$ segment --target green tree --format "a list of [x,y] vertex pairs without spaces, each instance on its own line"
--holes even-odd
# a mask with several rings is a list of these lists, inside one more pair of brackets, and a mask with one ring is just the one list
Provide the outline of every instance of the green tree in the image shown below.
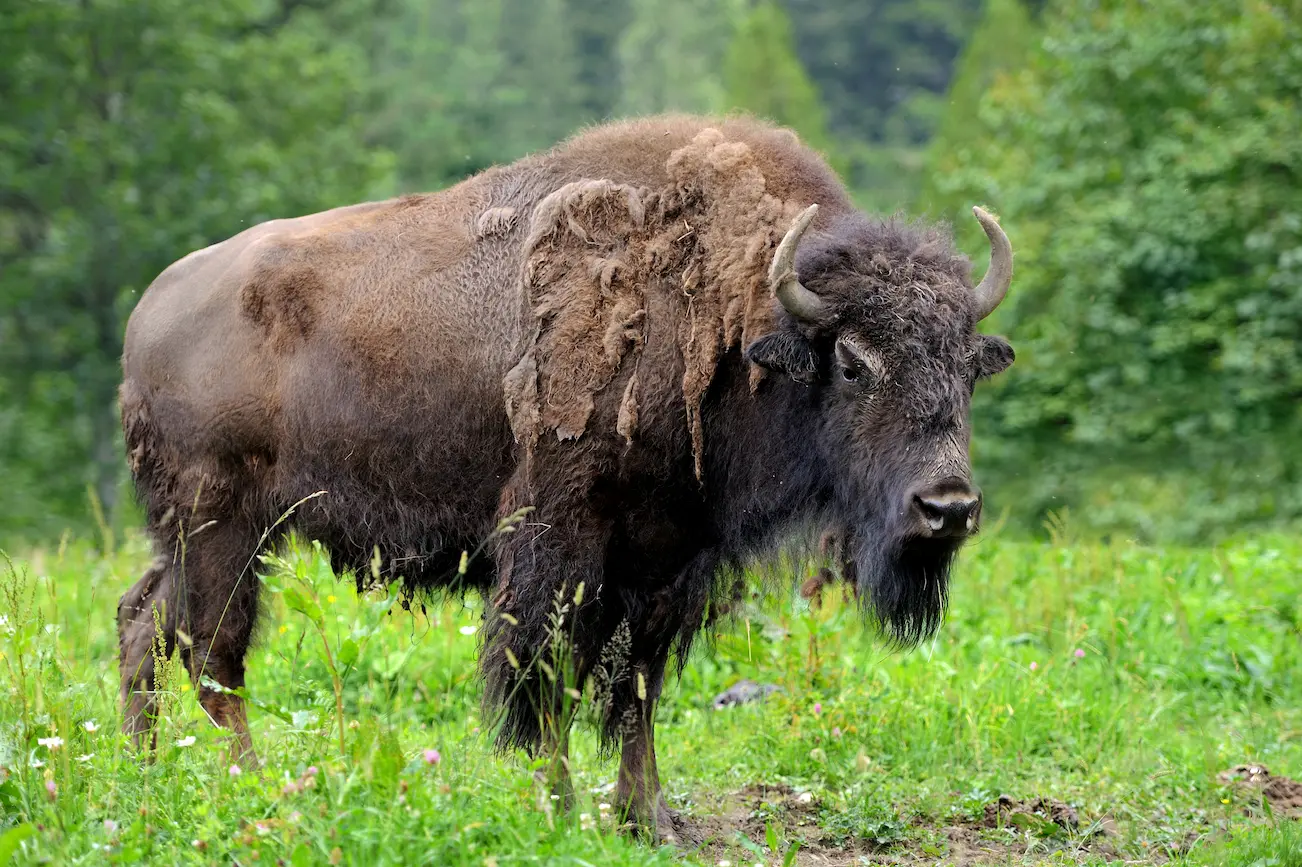
[[1084,524],[1129,535],[1201,539],[1241,525],[1302,517],[1302,131],[1302,6],[1297,1],[1066,0],[1045,12],[1046,36],[1025,72],[996,80],[971,131],[948,150],[939,193],[954,200],[982,201],[999,209],[1019,255],[1011,298],[996,315],[995,327],[1013,337],[1019,361],[980,405],[978,446],[1008,502],[1026,506],[1032,516],[1066,504]]
[[797,53],[822,92],[833,134],[865,142],[901,146],[926,144],[944,110],[944,95],[950,81],[954,61],[977,23],[982,0],[783,0],[795,28]]
[[87,485],[111,506],[122,470],[115,402],[124,319],[145,286],[172,260],[261,220],[351,202],[367,194],[386,169],[385,160],[357,145],[363,57],[330,34],[319,14],[302,2],[260,3],[237,0],[196,4],[175,0],[83,0],[78,4],[12,0],[0,26],[0,281],[0,532],[5,536],[56,529],[85,515]]
[[367,143],[393,152],[399,191],[438,190],[495,162],[507,146],[496,133],[499,119],[518,104],[520,98],[501,81],[506,62],[499,40],[503,0],[483,0],[472,5],[453,0],[400,0],[373,24],[370,83],[373,101],[364,115]]
[[925,210],[960,212],[966,203],[942,199],[938,186],[956,167],[955,153],[968,145],[967,139],[980,129],[979,114],[982,96],[993,86],[997,78],[1020,70],[1025,66],[1028,55],[1038,44],[1039,32],[1033,20],[1033,10],[1022,0],[986,0],[980,23],[960,55],[947,97],[947,107],[928,146],[919,204]]
[[440,189],[492,165],[509,161],[568,136],[578,126],[595,118],[585,105],[589,94],[580,81],[580,69],[562,0],[396,0],[392,10],[376,19],[371,53],[373,101],[366,115],[367,141],[396,154],[399,189],[406,191]]
[[743,8],[741,0],[632,0],[632,18],[619,43],[621,97],[619,108],[623,115],[645,114],[670,110],[692,112],[717,112],[726,101],[721,60],[726,52]]
[[619,47],[623,34],[633,18],[632,6],[635,0],[566,0],[566,21],[570,30],[570,41],[574,48],[578,66],[577,73],[581,107],[584,115],[595,118],[606,118],[616,112],[620,100],[623,78]]
[[741,109],[793,128],[812,146],[826,152],[830,146],[824,109],[815,86],[796,55],[791,23],[780,5],[772,0],[762,0],[741,16],[724,58],[723,77],[726,106],[731,109]]

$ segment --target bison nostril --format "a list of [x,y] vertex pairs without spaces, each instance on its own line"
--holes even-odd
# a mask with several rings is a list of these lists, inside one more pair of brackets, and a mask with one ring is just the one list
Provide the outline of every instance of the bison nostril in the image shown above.
[[938,532],[944,528],[945,522],[944,508],[940,504],[930,501],[919,496],[914,496],[915,506],[921,514],[933,532]]
[[933,497],[920,495],[914,495],[914,508],[932,533],[938,535],[959,535],[972,532],[975,526],[980,504],[980,497],[955,496],[952,494]]

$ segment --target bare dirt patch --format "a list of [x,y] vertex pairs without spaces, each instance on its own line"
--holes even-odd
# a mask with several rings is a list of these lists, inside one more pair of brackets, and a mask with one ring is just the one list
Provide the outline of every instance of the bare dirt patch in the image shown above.
[[1271,810],[1274,814],[1291,818],[1302,818],[1302,784],[1287,777],[1274,775],[1265,766],[1258,764],[1245,764],[1224,771],[1218,777],[1220,782],[1238,789],[1257,792],[1268,802]]
[[1028,827],[1053,831],[1052,825],[1066,831],[1075,831],[1079,826],[1079,818],[1076,810],[1063,802],[1049,798],[1040,798],[1028,801],[1017,800],[1003,794],[995,801],[985,805],[980,826],[989,829],[1011,826]]
[[[803,867],[848,867],[852,865],[914,865],[943,863],[957,867],[1017,863],[1029,855],[1027,830],[1039,838],[1059,841],[1058,852],[1083,860],[1088,856],[1118,857],[1111,841],[1116,832],[1110,819],[1082,824],[1075,808],[1049,797],[1023,801],[1004,796],[986,805],[979,819],[951,824],[919,820],[903,823],[887,839],[870,840],[820,825],[820,805],[810,793],[800,792],[784,784],[752,784],[711,804],[699,804],[697,815],[680,817],[679,829],[686,848],[713,865],[725,860],[733,864],[781,863],[791,842],[800,842],[794,863]],[[771,824],[781,842],[777,853],[768,844]]]

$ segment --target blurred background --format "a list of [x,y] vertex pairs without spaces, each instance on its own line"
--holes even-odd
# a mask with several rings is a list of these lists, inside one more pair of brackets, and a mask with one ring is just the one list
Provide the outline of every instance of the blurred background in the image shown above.
[[1019,255],[1011,299],[982,327],[1009,336],[1019,355],[1014,368],[977,391],[975,469],[1005,533],[1062,533],[1193,544],[1302,519],[1302,0],[555,0],[7,0],[0,12],[0,546],[135,524],[115,404],[123,324],[144,287],[173,260],[261,221],[404,192],[436,190],[495,163],[513,160],[603,119],[666,110],[755,112],[792,126],[829,158],[866,209],[950,220],[980,271],[987,259],[969,206],[981,202],[998,211]]

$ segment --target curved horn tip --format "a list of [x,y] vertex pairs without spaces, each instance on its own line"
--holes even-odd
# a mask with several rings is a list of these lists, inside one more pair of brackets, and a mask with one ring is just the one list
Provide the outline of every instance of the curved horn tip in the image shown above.
[[997,217],[982,207],[974,205],[972,209],[974,215],[978,221],[985,225],[990,224],[999,225],[999,221]]
[[995,217],[979,206],[973,206],[973,212],[989,240],[991,248],[989,268],[985,276],[975,289],[977,321],[984,319],[1001,303],[1007,293],[1013,273],[1013,253],[1010,242]]
[[793,270],[796,249],[802,237],[820,208],[817,204],[811,204],[795,218],[776,248],[770,267],[769,276],[770,283],[775,286],[785,280]]
[[818,212],[818,204],[811,204],[796,217],[775,250],[769,273],[769,281],[772,292],[786,310],[798,319],[815,322],[823,318],[826,309],[822,300],[816,295],[803,287],[795,276],[794,265],[797,247],[804,233]]

